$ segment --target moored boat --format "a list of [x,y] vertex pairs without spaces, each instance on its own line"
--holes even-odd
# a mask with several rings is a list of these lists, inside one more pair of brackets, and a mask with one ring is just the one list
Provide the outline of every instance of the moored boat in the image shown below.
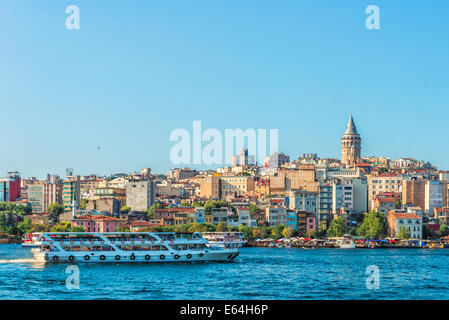
[[242,247],[246,244],[247,240],[245,240],[242,232],[204,232],[201,234],[204,239],[208,240],[210,246],[218,246],[224,248],[237,248]]
[[236,248],[227,249],[214,247],[207,247],[208,242],[198,234],[186,233],[137,233],[125,232],[103,233],[50,233],[39,233],[40,246],[31,250],[36,261],[52,263],[63,262],[73,263],[78,262],[99,262],[103,263],[138,262],[146,263],[157,262],[223,261],[233,261],[240,251]]
[[345,234],[342,239],[338,240],[337,243],[338,248],[343,249],[352,249],[356,248],[356,246],[352,236],[348,234]]

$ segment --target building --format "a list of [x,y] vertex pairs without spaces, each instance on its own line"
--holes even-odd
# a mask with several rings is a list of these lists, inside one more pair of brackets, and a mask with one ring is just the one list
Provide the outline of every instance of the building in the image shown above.
[[137,211],[144,211],[149,209],[155,202],[155,185],[154,181],[150,180],[151,181],[143,181],[129,182],[126,187],[126,205],[132,209],[130,210]]
[[350,118],[345,132],[342,136],[341,141],[342,164],[348,167],[352,167],[356,165],[359,161],[361,156],[361,138],[357,131],[357,130],[352,117],[352,110],[351,112]]
[[28,185],[27,190],[28,198],[28,202],[31,206],[33,213],[42,213],[46,212],[50,204],[55,203],[62,204],[63,192],[63,183],[53,183],[39,182],[32,184]]
[[97,210],[101,212],[107,212],[112,215],[119,216],[121,210],[122,204],[119,199],[103,197],[105,198],[103,198],[98,199],[94,200],[88,202],[86,206],[86,210]]
[[375,212],[382,213],[386,216],[390,210],[400,209],[401,208],[397,206],[401,198],[399,193],[389,193],[385,192],[387,193],[381,193],[375,196],[374,195],[373,201],[372,208]]
[[[80,191],[80,176],[67,176],[67,179],[63,183],[63,189],[62,196],[63,200],[64,212],[68,212],[78,210],[81,198]],[[75,207],[72,206],[75,205]]]
[[409,205],[411,204],[419,207],[423,209],[425,208],[425,192],[427,180],[403,180],[402,185],[402,201],[403,205]]
[[222,198],[223,198],[229,195],[232,196],[240,196],[255,190],[255,185],[253,177],[249,176],[224,176],[220,177],[221,182],[220,186],[221,190],[220,193]]
[[192,178],[198,175],[198,171],[188,168],[175,168],[177,169],[170,170],[167,175],[168,178],[171,179],[177,180],[188,179]]
[[247,148],[243,148],[240,152],[238,156],[237,155],[233,155],[232,158],[232,167],[239,166],[254,166],[255,164],[255,157],[254,155],[250,155],[248,154],[248,150]]
[[13,202],[21,199],[21,180],[20,176],[18,172],[9,172],[8,177],[4,178],[0,178],[0,202]]
[[285,226],[287,222],[287,210],[285,207],[281,206],[270,206],[265,209],[265,219],[269,226],[283,225]]
[[403,226],[410,231],[410,239],[422,239],[422,218],[414,212],[408,213],[403,211],[391,210],[388,214],[387,222],[388,224],[388,232],[390,237],[397,237],[400,227]]
[[425,203],[424,210],[427,215],[432,215],[434,211],[434,208],[438,207],[442,207],[447,205],[447,187],[448,181],[427,181],[425,188]]
[[121,220],[119,219],[103,215],[86,215],[78,217],[72,219],[71,222],[72,227],[83,227],[86,232],[113,232],[117,231],[121,224]]
[[221,182],[220,177],[216,176],[207,176],[200,181],[200,191],[199,196],[202,197],[215,200],[221,198]]
[[295,210],[299,210],[313,213],[318,220],[323,219],[327,219],[323,216],[319,217],[318,213],[319,203],[319,194],[316,192],[303,191],[301,190],[299,191],[291,191],[289,194],[289,209]]
[[369,208],[372,209],[373,201],[375,197],[380,194],[387,193],[401,193],[403,186],[403,182],[406,179],[402,176],[393,174],[385,174],[378,176],[368,176],[367,179],[369,200]]
[[265,167],[274,168],[279,168],[284,164],[289,162],[290,160],[289,156],[282,153],[272,153],[270,156],[265,159],[264,164]]
[[[119,203],[120,208],[126,205],[126,190],[122,188],[120,188],[105,186],[107,187],[97,187],[95,190],[94,196],[94,200],[99,204],[98,200],[117,200]],[[108,206],[107,202],[104,202],[105,205]]]

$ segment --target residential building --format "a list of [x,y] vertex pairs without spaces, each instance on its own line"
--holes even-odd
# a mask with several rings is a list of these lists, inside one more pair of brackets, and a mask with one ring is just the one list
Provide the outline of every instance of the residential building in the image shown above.
[[390,237],[397,237],[400,227],[403,226],[410,231],[410,239],[422,239],[422,218],[414,212],[406,213],[405,211],[391,210],[388,214],[387,222],[388,224],[388,232]]
[[71,219],[71,223],[72,227],[83,227],[86,232],[115,232],[120,226],[122,220],[115,218],[103,215],[85,215]]
[[270,206],[265,209],[265,219],[269,226],[283,225],[285,226],[287,222],[287,210],[285,207],[281,206]]
[[0,202],[13,202],[21,199],[21,180],[20,176],[18,172],[9,172],[8,177],[4,178],[0,178]]
[[28,202],[31,206],[33,213],[42,213],[46,212],[50,204],[54,203],[63,204],[62,199],[63,183],[53,183],[39,182],[32,184],[28,185],[27,191],[28,197]]
[[67,176],[66,180],[64,180],[63,185],[63,191],[62,196],[63,200],[64,212],[69,212],[79,210],[80,198],[80,176]]
[[103,200],[108,199],[117,200],[119,203],[120,208],[126,205],[126,201],[127,197],[126,190],[122,188],[119,188],[106,186],[104,187],[97,187],[95,190],[94,196],[94,200]]
[[248,193],[254,191],[255,187],[254,181],[253,177],[249,176],[220,176],[221,183],[220,185],[221,189],[220,193],[222,198],[228,195],[236,196],[240,196]]
[[155,202],[155,185],[154,181],[151,180],[147,181],[141,181],[129,182],[126,187],[126,205],[130,207],[134,211],[144,211],[149,209]]

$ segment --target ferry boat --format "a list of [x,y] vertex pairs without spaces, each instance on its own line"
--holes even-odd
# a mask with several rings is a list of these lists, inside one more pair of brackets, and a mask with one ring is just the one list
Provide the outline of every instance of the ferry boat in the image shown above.
[[208,240],[209,246],[216,246],[224,248],[237,248],[242,247],[246,244],[247,240],[245,240],[242,232],[204,232],[201,234],[204,239]]
[[337,243],[338,248],[345,249],[352,249],[356,248],[356,246],[352,236],[348,234],[345,234],[342,239],[338,240]]
[[198,234],[186,233],[142,233],[124,232],[102,233],[86,233],[50,232],[38,234],[40,246],[31,250],[36,261],[50,263],[67,262],[71,263],[80,262],[99,262],[103,263],[138,262],[145,263],[156,262],[225,261],[232,262],[239,254],[239,250],[235,248],[226,249],[222,248],[211,248],[207,246],[208,242]]

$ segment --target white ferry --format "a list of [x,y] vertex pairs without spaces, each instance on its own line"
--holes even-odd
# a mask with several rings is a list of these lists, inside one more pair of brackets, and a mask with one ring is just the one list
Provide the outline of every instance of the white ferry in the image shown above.
[[68,262],[72,263],[79,262],[100,262],[104,263],[137,262],[177,262],[200,261],[233,261],[239,254],[239,249],[207,248],[207,240],[201,238],[200,234],[184,233],[135,233],[129,232],[107,233],[64,233],[51,232],[39,234],[40,247],[31,250],[36,261],[49,263]]
[[203,232],[202,237],[208,241],[210,247],[216,246],[224,248],[237,248],[242,247],[246,244],[247,240],[245,240],[242,232]]

